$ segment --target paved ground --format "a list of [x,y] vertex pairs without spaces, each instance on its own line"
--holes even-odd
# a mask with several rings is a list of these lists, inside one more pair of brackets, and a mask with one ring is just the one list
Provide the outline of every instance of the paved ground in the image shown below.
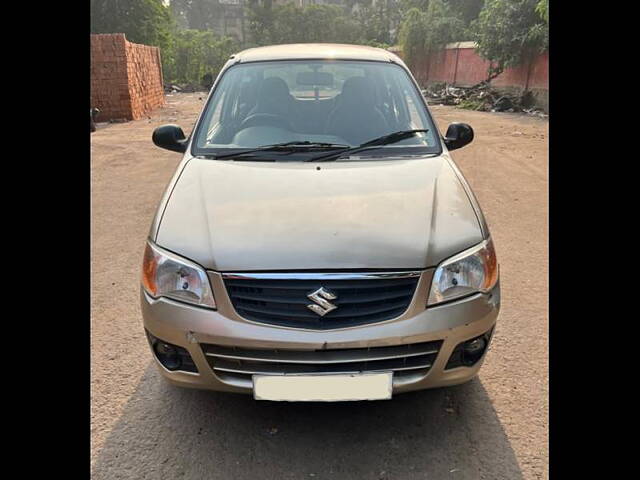
[[475,129],[476,141],[453,154],[479,199],[490,224],[501,266],[502,310],[492,346],[479,377],[463,386],[401,395],[388,402],[329,404],[259,403],[245,396],[176,389],[165,384],[156,372],[142,330],[138,300],[139,270],[144,243],[154,210],[181,155],[156,148],[151,143],[151,130],[162,123],[177,123],[190,131],[202,104],[201,94],[179,94],[168,97],[168,105],[150,118],[124,124],[102,125],[92,136],[92,306],[91,363],[92,381],[91,460],[94,479],[216,479],[285,478],[308,479],[548,479],[547,218],[547,121],[513,114],[469,112],[447,107],[432,108],[443,132],[450,121],[468,121]]

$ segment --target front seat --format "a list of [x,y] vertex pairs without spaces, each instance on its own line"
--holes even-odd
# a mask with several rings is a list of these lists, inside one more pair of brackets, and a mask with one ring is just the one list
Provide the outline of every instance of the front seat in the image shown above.
[[369,78],[363,77],[351,77],[344,82],[339,101],[334,109],[329,115],[325,129],[326,134],[338,136],[353,144],[360,144],[386,134],[390,133],[388,125],[382,113],[376,108],[374,103],[375,95],[374,87]]
[[259,113],[278,115],[288,120],[292,112],[292,106],[294,99],[289,93],[289,89],[285,81],[278,77],[268,77],[262,80],[257,97],[256,105],[250,111],[247,116]]

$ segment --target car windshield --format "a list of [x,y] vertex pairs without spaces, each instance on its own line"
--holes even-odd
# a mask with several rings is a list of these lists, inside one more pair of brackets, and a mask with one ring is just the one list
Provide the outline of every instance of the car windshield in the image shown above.
[[[403,68],[393,63],[354,61],[274,61],[237,64],[226,70],[210,98],[196,131],[192,151],[194,155],[221,155],[231,153],[236,149],[244,149],[286,143],[295,146],[295,142],[306,142],[306,152],[310,151],[309,141],[317,150],[360,145],[373,139],[396,132],[408,130],[426,130],[394,142],[366,150],[367,155],[380,154],[381,149],[388,153],[403,155],[439,153],[441,149],[435,128],[414,83]],[[269,156],[283,153],[269,152]],[[289,153],[287,159],[294,159]]]

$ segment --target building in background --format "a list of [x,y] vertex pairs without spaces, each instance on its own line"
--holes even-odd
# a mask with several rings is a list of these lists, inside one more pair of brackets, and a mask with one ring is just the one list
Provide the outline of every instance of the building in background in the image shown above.
[[240,43],[244,43],[245,39],[245,23],[244,0],[219,0],[220,8],[220,14],[216,22],[211,26],[215,33],[221,36],[228,36],[233,38]]
[[185,29],[209,30],[220,36],[229,36],[242,44],[245,40],[245,27],[246,21],[244,9],[247,0],[206,0],[199,2],[191,2],[187,0],[171,0],[169,4],[175,19],[179,27]]

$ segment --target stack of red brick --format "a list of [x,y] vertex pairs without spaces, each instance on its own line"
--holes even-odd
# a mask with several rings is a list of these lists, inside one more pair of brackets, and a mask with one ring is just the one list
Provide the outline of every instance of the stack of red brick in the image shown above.
[[157,47],[135,44],[127,41],[124,34],[100,34],[91,36],[91,106],[101,110],[96,121],[102,121],[122,119],[131,120],[140,119],[157,107],[164,105],[164,95],[160,52]]

